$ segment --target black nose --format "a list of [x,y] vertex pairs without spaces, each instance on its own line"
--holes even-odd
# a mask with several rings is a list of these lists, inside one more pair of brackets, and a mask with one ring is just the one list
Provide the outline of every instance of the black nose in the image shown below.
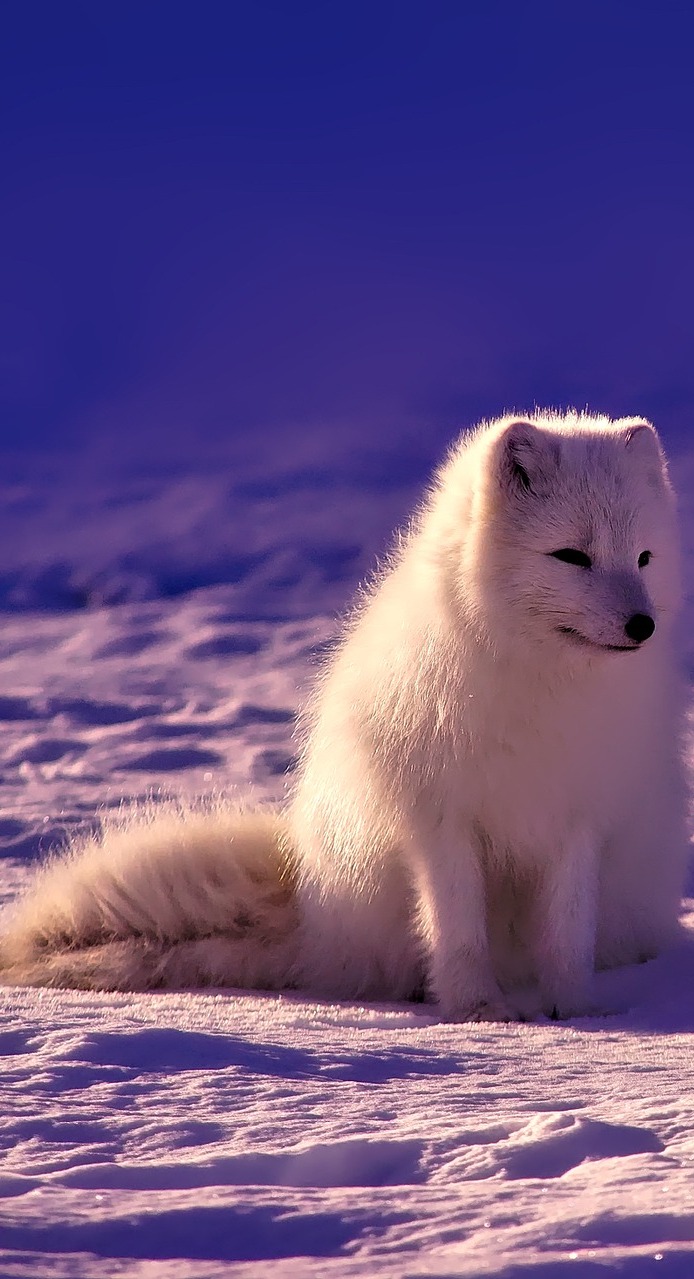
[[639,644],[651,637],[655,630],[655,622],[653,618],[645,614],[637,613],[630,618],[625,625],[625,632],[629,639]]

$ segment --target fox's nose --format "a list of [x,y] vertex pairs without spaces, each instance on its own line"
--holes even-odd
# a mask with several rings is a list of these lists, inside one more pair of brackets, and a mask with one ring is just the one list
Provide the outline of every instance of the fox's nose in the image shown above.
[[641,613],[635,613],[627,622],[624,628],[625,632],[629,639],[639,644],[650,638],[655,630],[655,621],[651,616]]

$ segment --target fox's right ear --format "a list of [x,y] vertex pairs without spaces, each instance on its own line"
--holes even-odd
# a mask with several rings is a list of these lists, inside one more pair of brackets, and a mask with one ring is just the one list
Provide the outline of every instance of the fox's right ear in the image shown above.
[[498,442],[499,473],[504,488],[518,495],[526,493],[537,494],[543,491],[558,462],[558,447],[551,435],[527,419],[516,419],[505,425]]

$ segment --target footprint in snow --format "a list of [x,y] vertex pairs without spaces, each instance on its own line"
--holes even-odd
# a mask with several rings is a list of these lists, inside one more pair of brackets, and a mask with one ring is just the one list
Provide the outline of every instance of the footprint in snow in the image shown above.
[[264,641],[248,632],[243,634],[222,634],[192,646],[187,650],[186,655],[195,658],[212,658],[220,656],[255,655],[264,647]]
[[38,764],[53,763],[68,755],[82,754],[87,748],[87,744],[78,739],[62,738],[38,738],[26,742],[19,747],[7,763],[14,764],[31,763]]
[[254,1185],[316,1188],[397,1186],[419,1184],[425,1179],[421,1164],[424,1143],[417,1139],[384,1140],[365,1138],[353,1138],[339,1141],[320,1143],[289,1151],[253,1152],[221,1157],[208,1163],[144,1165],[108,1164],[77,1168],[64,1173],[59,1180],[74,1187],[94,1189],[113,1189],[182,1190],[211,1185]]
[[134,771],[159,772],[179,771],[187,769],[208,766],[220,766],[224,761],[224,757],[216,751],[194,747],[183,747],[179,748],[164,748],[151,750],[114,766],[115,771],[124,772]]
[[651,1130],[635,1126],[610,1123],[583,1117],[563,1114],[538,1115],[514,1133],[505,1149],[498,1152],[500,1166],[510,1179],[559,1177],[585,1162],[662,1151],[663,1143]]
[[165,631],[151,630],[150,631],[138,632],[112,639],[95,651],[94,655],[97,659],[134,656],[139,655],[169,637]]

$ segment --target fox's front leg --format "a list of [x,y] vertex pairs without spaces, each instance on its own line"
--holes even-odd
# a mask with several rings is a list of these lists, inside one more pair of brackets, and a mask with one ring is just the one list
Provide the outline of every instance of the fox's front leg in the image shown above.
[[430,989],[446,1021],[511,1021],[520,1019],[521,1014],[504,996],[493,973],[487,929],[486,885],[478,847],[472,833],[446,818],[425,818],[419,813],[411,849],[419,898],[419,926],[428,953]]
[[598,841],[588,832],[577,832],[541,867],[533,913],[532,942],[544,1011],[550,1016],[561,1019],[597,1011],[591,1001],[595,960],[598,880]]

